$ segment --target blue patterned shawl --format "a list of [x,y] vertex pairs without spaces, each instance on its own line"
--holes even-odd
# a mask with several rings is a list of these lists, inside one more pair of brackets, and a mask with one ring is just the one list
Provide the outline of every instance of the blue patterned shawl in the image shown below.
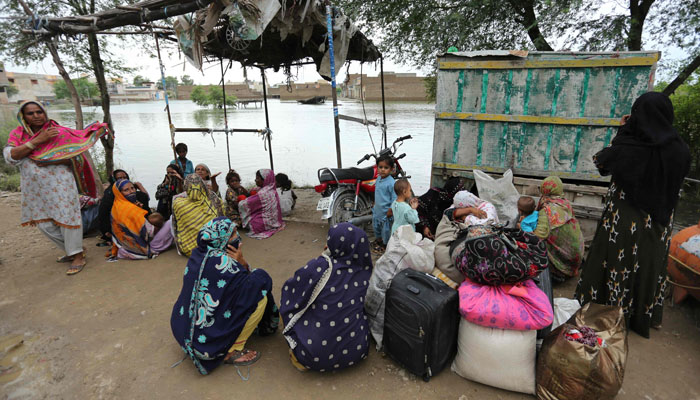
[[182,290],[173,308],[171,319],[171,326],[174,336],[185,352],[190,357],[201,374],[206,374],[221,364],[228,351],[238,337],[250,315],[254,312],[259,302],[272,289],[272,280],[264,270],[258,269],[249,272],[226,254],[225,249],[230,238],[236,234],[236,225],[227,218],[219,217],[209,222],[200,230],[197,240],[198,247],[193,251],[184,272],[183,285]]
[[307,265],[299,269],[284,285],[281,298],[280,313],[285,323],[284,336],[299,362],[307,368],[323,372],[350,367],[368,355],[368,324],[364,311],[364,300],[372,270],[372,265],[368,238],[363,230],[349,223],[341,223],[330,228],[327,243],[328,248],[322,256],[310,261]]

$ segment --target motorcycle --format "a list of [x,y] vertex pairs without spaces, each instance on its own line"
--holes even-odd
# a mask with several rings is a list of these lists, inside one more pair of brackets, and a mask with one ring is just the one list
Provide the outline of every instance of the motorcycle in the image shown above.
[[405,153],[395,157],[398,149],[405,140],[412,139],[412,136],[408,135],[397,139],[388,147],[375,154],[367,154],[357,162],[357,165],[373,157],[376,165],[364,168],[320,168],[317,173],[320,184],[315,186],[314,190],[322,196],[317,205],[317,210],[324,212],[322,219],[326,219],[331,226],[341,222],[351,222],[357,225],[371,221],[374,198],[375,185],[378,175],[376,161],[380,156],[388,155],[392,157],[395,163],[395,169],[392,175],[396,178],[409,178],[398,161],[405,157]]

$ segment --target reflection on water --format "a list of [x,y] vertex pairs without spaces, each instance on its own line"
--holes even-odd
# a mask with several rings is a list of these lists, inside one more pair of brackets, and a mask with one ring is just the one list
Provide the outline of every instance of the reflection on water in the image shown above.
[[[269,110],[275,171],[287,173],[297,186],[318,184],[317,169],[324,167],[336,167],[336,161],[332,106],[330,102],[320,105],[301,105],[295,102],[269,100]],[[167,118],[163,101],[112,105],[111,110],[116,133],[115,164],[128,171],[133,178],[140,181],[153,194],[157,185],[162,181],[167,164],[173,159]],[[397,137],[409,134],[415,139],[406,142],[399,151],[408,155],[402,161],[402,166],[412,176],[411,181],[415,191],[420,194],[429,188],[430,167],[432,151],[434,104],[418,103],[387,103],[388,136],[390,141]],[[235,133],[230,136],[231,166],[240,173],[245,184],[252,185],[256,169],[269,168],[269,157],[261,137],[253,133]],[[225,134],[177,133],[175,141],[188,143],[189,151],[188,157],[195,164],[205,162],[214,173],[222,172],[224,176],[228,168]],[[172,124],[181,128],[201,127],[222,129],[224,125],[223,110],[200,108],[190,101],[171,101]],[[373,151],[366,127],[357,123],[340,121],[343,167],[352,167],[365,154]],[[228,118],[230,128],[265,128],[264,108],[229,109]],[[339,113],[364,118],[362,103],[342,99]],[[60,123],[73,126],[74,111],[66,110],[50,110],[51,117]],[[381,103],[365,103],[368,120],[381,120]],[[378,146],[381,135],[379,128],[369,127],[374,141]],[[101,109],[90,107],[84,112],[94,112],[96,120],[101,118]],[[372,161],[365,161],[362,166],[370,166]]]

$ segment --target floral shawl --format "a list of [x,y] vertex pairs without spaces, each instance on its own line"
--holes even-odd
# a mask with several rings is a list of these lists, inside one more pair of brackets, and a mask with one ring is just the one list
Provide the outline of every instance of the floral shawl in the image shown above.
[[459,208],[474,207],[486,212],[487,217],[483,219],[480,219],[472,215],[467,216],[464,221],[464,224],[468,226],[473,225],[482,225],[498,223],[498,215],[495,206],[489,202],[483,200],[468,191],[459,191],[453,198],[453,208]]
[[114,202],[111,209],[111,216],[112,238],[113,246],[129,253],[131,259],[149,259],[152,255],[150,249],[149,242],[151,238],[152,229],[146,219],[148,212],[125,198],[119,188],[130,181],[123,179],[113,184],[112,189],[114,196]]
[[[84,153],[90,149],[99,139],[109,133],[107,124],[95,122],[82,130],[76,130],[61,126],[55,121],[49,119],[45,109],[39,102],[29,101],[21,105],[17,114],[19,126],[10,132],[7,144],[14,147],[24,144],[49,127],[54,127],[59,131],[59,135],[53,139],[36,147],[28,156],[32,160],[40,162],[46,162],[64,160],[70,160],[78,189],[80,193],[93,197],[97,197],[97,188],[95,184],[96,174],[94,168],[89,162]],[[24,107],[30,103],[36,105],[42,109],[47,117],[47,123],[35,134],[24,119],[22,111]]]
[[179,252],[184,255],[189,256],[193,249],[197,248],[197,236],[201,228],[210,221],[219,216],[223,216],[223,212],[220,199],[210,191],[199,176],[195,174],[189,174],[185,180],[184,185],[186,197],[173,198],[173,227],[175,242]]
[[248,236],[258,239],[264,239],[285,228],[285,223],[283,222],[279,196],[276,190],[275,175],[273,171],[269,169],[262,169],[258,171],[265,181],[262,186],[256,194],[245,199],[239,202],[239,210],[242,220],[243,226],[250,229]]
[[546,212],[551,229],[557,228],[565,224],[574,217],[573,209],[569,201],[563,198],[563,184],[560,178],[556,176],[551,176],[546,178],[541,186],[541,197],[537,206],[537,210]]
[[173,335],[184,351],[192,360],[200,373],[206,375],[220,365],[240,334],[250,316],[264,297],[268,296],[268,302],[274,301],[270,295],[272,287],[272,279],[263,269],[256,269],[251,272],[244,268],[226,253],[225,249],[231,237],[236,234],[236,226],[229,218],[219,217],[205,224],[197,234],[197,245],[189,259],[184,272],[182,289],[172,311],[171,324]]

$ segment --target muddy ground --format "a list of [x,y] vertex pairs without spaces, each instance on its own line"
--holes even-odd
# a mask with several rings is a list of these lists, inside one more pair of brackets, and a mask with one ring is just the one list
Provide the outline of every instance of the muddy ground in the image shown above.
[[[199,375],[189,360],[174,368],[170,367],[184,355],[171,334],[169,323],[172,306],[179,293],[186,259],[171,250],[153,260],[105,262],[93,236],[85,239],[89,265],[79,275],[65,276],[65,265],[53,261],[61,254],[37,229],[19,227],[19,195],[0,194],[0,399],[98,399],[200,398],[204,399],[259,398],[415,399],[511,399],[532,397],[489,387],[463,379],[449,370],[444,371],[427,383],[405,372],[389,359],[371,349],[368,359],[353,368],[334,373],[298,372],[289,362],[287,346],[280,333],[264,338],[252,337],[248,346],[263,353],[261,360],[250,369],[250,381],[243,382],[233,366],[222,366],[208,376]],[[678,307],[666,306],[663,327],[648,340],[633,333],[629,334],[629,354],[623,389],[617,399],[700,399],[700,342],[697,321],[697,302]],[[314,210],[315,193],[300,192],[302,202],[286,229],[264,242],[245,238],[243,248],[250,265],[268,270],[275,283],[274,294],[279,299],[280,285],[297,269],[322,251],[327,227],[319,222],[319,216]],[[555,289],[556,296],[571,296],[574,281]]]

